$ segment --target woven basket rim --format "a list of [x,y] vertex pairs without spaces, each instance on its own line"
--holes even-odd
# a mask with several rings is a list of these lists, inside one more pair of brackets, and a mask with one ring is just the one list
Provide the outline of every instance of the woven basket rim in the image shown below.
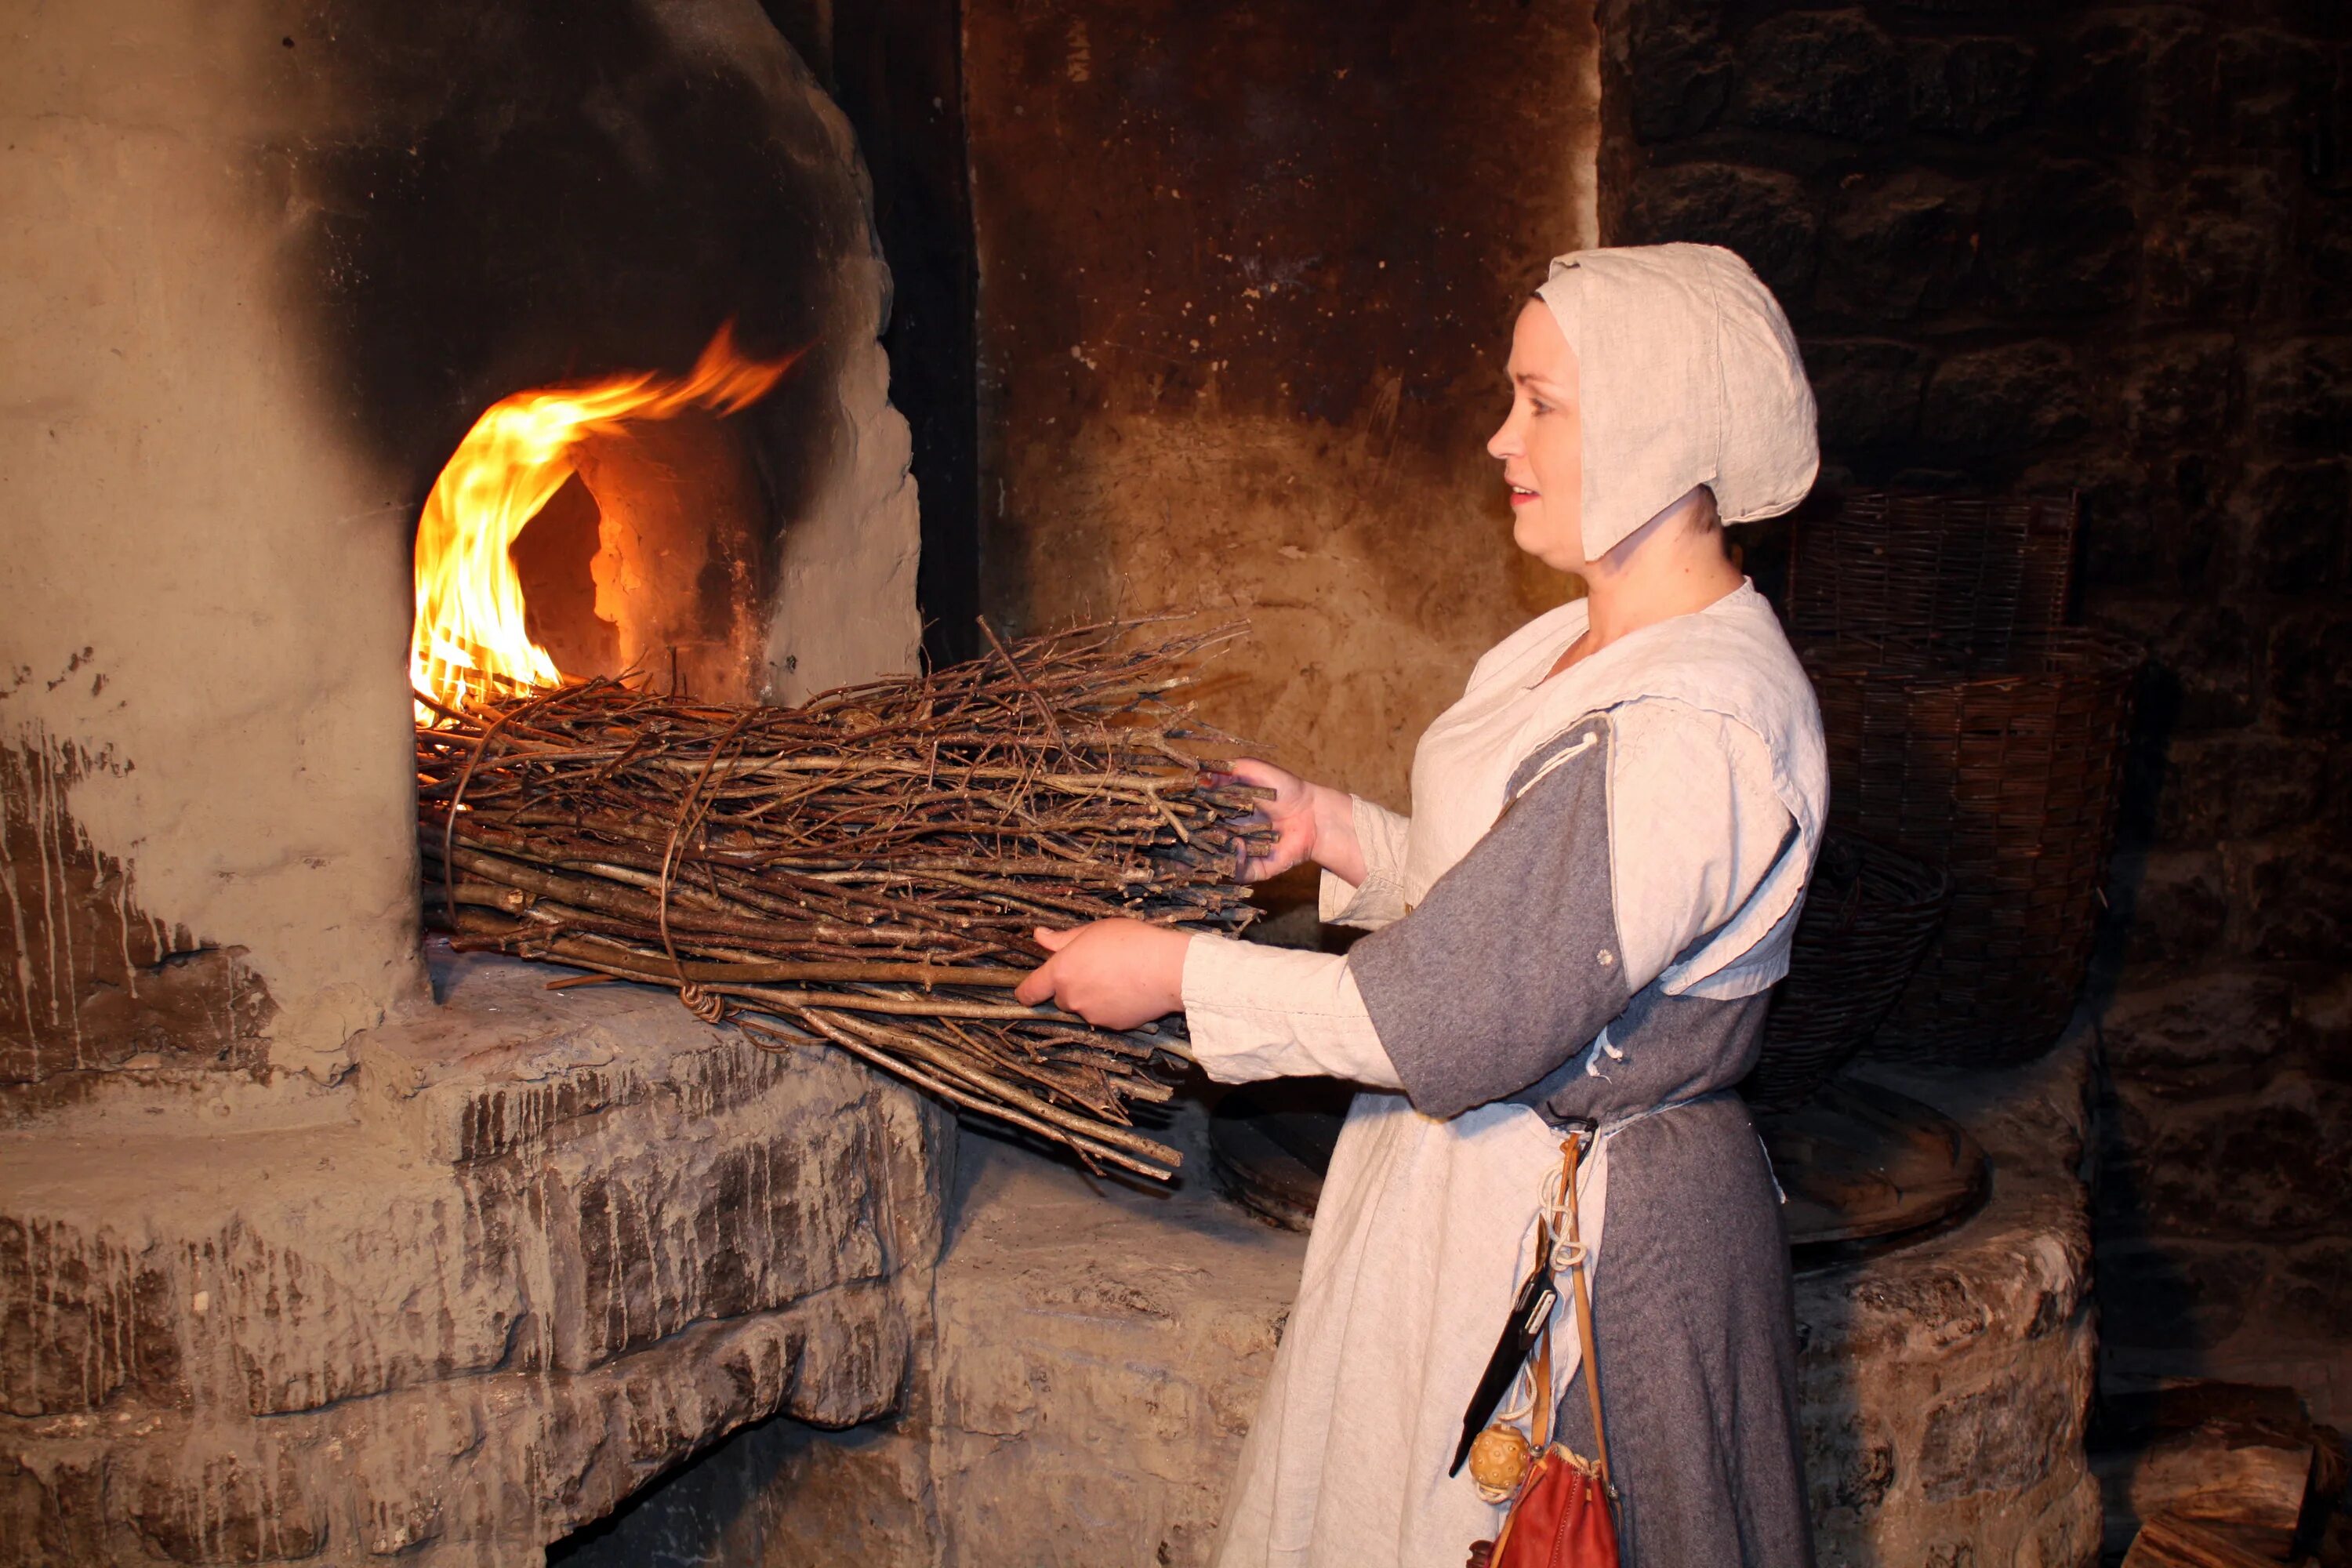
[[2096,627],[2058,627],[2024,637],[1996,653],[1973,652],[1958,645],[1893,637],[1839,637],[1798,639],[1798,650],[1802,665],[1811,676],[1864,677],[1909,686],[1990,688],[2053,676],[2081,678],[2131,674],[2146,660],[2145,648],[2130,639]]

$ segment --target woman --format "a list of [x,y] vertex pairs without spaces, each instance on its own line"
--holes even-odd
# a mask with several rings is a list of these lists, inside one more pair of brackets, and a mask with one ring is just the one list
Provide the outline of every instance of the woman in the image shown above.
[[[1626,1563],[1646,1568],[1807,1564],[1812,1560],[1795,1425],[1794,1346],[1788,1268],[1770,1170],[1733,1086],[1754,1061],[1769,984],[1782,975],[1827,795],[1818,710],[1773,615],[1726,552],[1721,524],[1780,514],[1802,499],[1817,469],[1813,402],[1788,323],[1768,290],[1729,251],[1675,244],[1564,256],[1515,324],[1511,411],[1488,445],[1510,489],[1517,546],[1586,582],[1588,596],[1534,620],[1487,654],[1415,752],[1411,820],[1258,762],[1234,770],[1269,790],[1275,847],[1244,872],[1260,878],[1311,858],[1323,868],[1323,918],[1372,929],[1343,959],[1112,921],[1039,937],[1055,951],[1018,992],[1118,1027],[1183,1008],[1199,1063],[1220,1080],[1325,1073],[1362,1084],[1332,1160],[1293,1313],[1230,1503],[1218,1561],[1230,1568],[1450,1564],[1500,1522],[1466,1474],[1447,1477],[1465,1408],[1533,1256],[1539,1190],[1560,1159],[1558,1123],[1580,1116],[1601,1124],[1580,1191],[1593,1275],[1600,1376]],[[1593,1452],[1572,1321],[1554,1324],[1562,1440]]]

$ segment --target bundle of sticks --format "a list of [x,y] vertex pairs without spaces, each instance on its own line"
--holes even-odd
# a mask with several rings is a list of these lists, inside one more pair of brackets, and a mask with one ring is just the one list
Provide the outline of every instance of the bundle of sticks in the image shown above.
[[824,1041],[950,1101],[1067,1146],[1082,1160],[1164,1179],[1181,1156],[1134,1129],[1130,1103],[1164,1100],[1188,1049],[1176,1022],[1114,1034],[1050,1008],[1021,1006],[1008,992],[1045,953],[1032,932],[1116,915],[1196,931],[1237,931],[1255,913],[1235,875],[1259,793],[1204,771],[1189,744],[1223,742],[1174,699],[1206,652],[1239,630],[1177,631],[1169,622],[1121,622],[1006,643],[989,631],[990,654],[961,666],[831,691],[796,708],[713,706],[599,680],[453,710],[419,696],[432,715],[415,732],[426,909],[456,942],[671,988],[707,1022],[733,1024],[771,1050]]

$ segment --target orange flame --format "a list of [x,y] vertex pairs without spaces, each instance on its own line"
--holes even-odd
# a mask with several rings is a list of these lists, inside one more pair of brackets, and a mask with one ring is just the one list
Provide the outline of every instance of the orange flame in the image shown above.
[[[440,473],[422,511],[415,544],[415,614],[412,641],[411,681],[415,689],[455,709],[488,695],[555,687],[562,679],[549,654],[527,636],[521,582],[509,552],[515,538],[573,473],[572,450],[587,436],[612,432],[628,421],[667,418],[696,406],[731,416],[767,395],[798,354],[768,363],[744,358],[735,350],[730,324],[722,326],[682,380],[639,372],[581,387],[523,392],[499,400],[479,417]],[[432,710],[418,703],[418,722],[432,722]]]

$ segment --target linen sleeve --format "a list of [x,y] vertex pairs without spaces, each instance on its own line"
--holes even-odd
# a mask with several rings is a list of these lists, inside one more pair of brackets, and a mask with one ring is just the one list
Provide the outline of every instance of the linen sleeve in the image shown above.
[[1282,1076],[1329,1076],[1387,1090],[1403,1087],[1381,1044],[1347,962],[1339,955],[1267,946],[1203,934],[1190,939],[1181,982],[1192,1057],[1211,1079],[1223,1082],[1244,1082]]
[[1432,887],[1412,915],[1360,941],[1347,958],[1379,1040],[1416,1108],[1442,1118],[1528,1089],[1588,1049],[1636,994],[1729,920],[1794,840],[1791,820],[1735,733],[1714,718],[1672,702],[1641,702],[1582,718],[1521,763],[1513,776],[1511,804],[1477,846]]
[[1318,919],[1327,923],[1350,925],[1371,931],[1402,917],[1405,911],[1402,873],[1411,819],[1359,797],[1351,797],[1352,824],[1368,870],[1361,885],[1351,884],[1327,869],[1322,873],[1318,896]]

